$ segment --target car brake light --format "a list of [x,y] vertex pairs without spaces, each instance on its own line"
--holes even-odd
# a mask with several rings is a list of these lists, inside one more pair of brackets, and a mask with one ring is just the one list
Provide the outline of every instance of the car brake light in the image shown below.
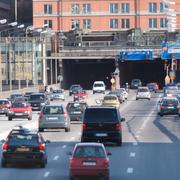
[[45,145],[44,144],[40,144],[39,147],[40,152],[41,151],[45,150]]
[[7,151],[8,147],[7,143],[4,143],[2,146],[2,150],[5,151]]
[[109,162],[106,158],[103,163],[103,164],[105,167],[109,167]]
[[84,131],[87,127],[85,123],[84,122],[82,126],[82,127]]
[[67,112],[64,112],[64,117],[67,118]]
[[120,130],[121,127],[119,122],[117,123],[116,124],[116,130]]
[[177,108],[180,108],[180,105],[177,105]]
[[39,118],[40,121],[43,117],[43,112],[41,112]]
[[160,107],[161,108],[163,108],[161,109],[165,108],[162,104]]

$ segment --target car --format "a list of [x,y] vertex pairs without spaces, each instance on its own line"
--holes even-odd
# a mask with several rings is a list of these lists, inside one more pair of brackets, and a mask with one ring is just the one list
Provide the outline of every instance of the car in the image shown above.
[[109,180],[110,163],[109,160],[108,155],[112,155],[111,154],[110,152],[106,152],[106,150],[103,144],[99,143],[77,143],[74,148],[71,154],[71,152],[68,154],[71,155],[70,160],[69,166],[70,170],[70,180],[73,180],[78,177],[86,177],[97,176],[98,178],[102,178],[105,180]]
[[63,106],[64,105],[47,105],[42,108],[42,109],[39,116],[39,132],[43,132],[45,128],[46,129],[64,129],[66,133],[70,131],[70,120],[69,116],[65,110]]
[[2,149],[1,167],[7,167],[8,164],[25,163],[29,164],[38,165],[42,168],[46,168],[45,167],[47,163],[47,159],[46,144],[49,141],[45,141],[40,133],[31,131],[31,130],[21,127],[20,127],[12,130],[11,130],[6,139],[7,140],[3,140]]
[[45,93],[34,93],[30,95],[28,102],[29,102],[31,106],[33,111],[36,110],[40,111],[43,106],[50,104],[49,99]]
[[180,90],[178,89],[173,89],[169,88],[171,89],[167,88],[164,90],[164,96],[172,96],[176,97],[176,96],[180,95]]
[[142,83],[140,79],[132,79],[131,84],[131,89],[137,89],[137,88],[142,86]]
[[120,114],[119,109],[116,108],[111,106],[90,106],[85,109],[83,116],[82,131],[81,138],[81,142],[107,142],[113,142],[120,146],[122,145],[122,131],[121,122],[126,120],[124,119],[126,118],[121,118]]
[[20,97],[16,97],[13,102],[28,102],[28,98],[23,96],[18,96]]
[[111,91],[107,94],[114,95],[116,95],[117,96],[120,103],[123,103],[125,101],[125,97],[123,92],[118,90],[113,90],[115,91]]
[[15,118],[27,118],[28,120],[32,120],[32,108],[29,103],[25,102],[13,102],[10,108],[9,109],[7,116],[8,116],[8,120],[10,121]]
[[9,109],[11,106],[11,102],[7,99],[0,99],[0,114],[5,114],[7,116]]
[[9,98],[7,99],[12,102],[18,97],[23,97],[23,95],[21,94],[11,94]]
[[106,87],[104,82],[102,81],[95,81],[93,84],[93,89],[92,87],[93,93],[93,94],[97,93],[101,93],[105,94]]
[[24,97],[27,97],[25,98],[29,99],[30,95],[36,92],[25,92]]
[[51,101],[56,100],[61,100],[65,101],[65,97],[64,92],[63,90],[53,90],[50,96],[50,99]]
[[66,109],[69,115],[71,121],[82,121],[82,116],[86,107],[87,107],[87,103],[85,102],[69,102],[66,107]]
[[83,100],[87,98],[88,96],[87,92],[84,90],[80,90],[82,91],[78,91],[73,94],[74,95],[73,99],[74,97],[74,101]]
[[159,89],[159,85],[155,82],[151,82],[153,83],[148,83],[146,86],[149,88],[150,92],[155,92],[156,93]]
[[163,97],[161,101],[159,101],[158,109],[158,113],[160,116],[169,115],[176,115],[180,116],[180,103],[176,97]]
[[80,86],[82,85],[76,84],[73,85],[72,84],[69,90],[69,96],[70,96],[78,91],[80,91],[84,89]]
[[129,98],[128,97],[128,93],[125,88],[121,88],[117,90],[121,91],[124,95],[125,99]]
[[136,100],[142,99],[146,99],[150,100],[151,98],[151,94],[148,88],[149,87],[138,87],[138,89],[136,95]]
[[115,95],[105,95],[103,101],[102,102],[102,106],[113,106],[119,108],[120,105],[118,97]]

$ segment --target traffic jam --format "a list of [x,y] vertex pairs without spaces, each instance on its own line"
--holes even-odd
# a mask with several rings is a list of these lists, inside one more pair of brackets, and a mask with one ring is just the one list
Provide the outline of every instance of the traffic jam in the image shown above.
[[[38,115],[38,125],[37,129],[31,129],[18,125],[14,126],[8,134],[6,138],[2,140],[2,144],[1,167],[4,168],[16,166],[18,164],[31,164],[40,168],[45,168],[48,163],[48,147],[51,143],[51,140],[44,138],[42,134],[50,131],[46,131],[50,129],[56,130],[51,133],[55,133],[59,128],[66,133],[73,132],[72,123],[75,122],[81,124],[80,140],[73,145],[72,151],[68,151],[64,156],[69,156],[69,179],[73,180],[79,177],[97,177],[101,179],[108,180],[110,179],[110,158],[113,154],[108,148],[112,143],[115,149],[123,145],[123,128],[122,124],[126,121],[122,114],[121,110],[122,104],[126,104],[129,98],[129,94],[133,93],[133,97],[136,102],[147,101],[147,102],[151,101],[154,94],[161,94],[156,107],[157,115],[161,118],[169,115],[180,116],[180,83],[172,84],[168,84],[161,89],[156,82],[149,83],[144,86],[140,79],[132,79],[131,84],[118,89],[107,90],[103,81],[95,81],[91,90],[85,90],[78,84],[71,85],[70,89],[66,91],[61,89],[56,89],[49,92],[27,92],[24,94],[12,94],[6,99],[0,99],[0,112],[1,116],[5,116],[11,122],[18,119],[25,121],[33,121],[34,114]],[[90,99],[93,99],[93,103],[88,104]]]

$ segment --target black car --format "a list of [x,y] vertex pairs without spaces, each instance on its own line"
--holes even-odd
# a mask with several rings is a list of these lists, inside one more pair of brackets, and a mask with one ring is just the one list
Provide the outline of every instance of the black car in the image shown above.
[[142,86],[142,83],[140,79],[132,79],[131,84],[131,89],[137,89],[137,88]]
[[33,132],[20,126],[20,127],[11,131],[6,139],[2,145],[2,153],[1,166],[5,168],[8,164],[25,163],[29,164],[31,163],[34,165],[40,165],[41,168],[45,168],[47,162],[46,143],[43,138],[38,132]]
[[35,92],[25,92],[24,97],[25,97],[29,99],[30,95],[34,93]]
[[69,102],[66,107],[68,113],[71,121],[80,121],[82,120],[82,116],[86,107],[87,107],[87,103],[85,102]]
[[121,146],[122,142],[122,137],[121,122],[126,120],[123,118],[121,118],[120,113],[118,109],[114,107],[102,106],[92,106],[86,108],[83,117],[83,126],[82,131],[81,142],[95,141],[98,142],[113,142],[117,143],[118,146]]
[[77,84],[75,85],[71,85],[70,89],[69,90],[69,96],[71,96],[73,94],[79,92],[77,91],[82,91],[84,89],[80,86],[82,85]]
[[46,94],[42,93],[35,93],[31,94],[29,98],[29,102],[32,108],[32,110],[41,110],[42,107],[46,105],[49,105],[50,103],[50,102]]

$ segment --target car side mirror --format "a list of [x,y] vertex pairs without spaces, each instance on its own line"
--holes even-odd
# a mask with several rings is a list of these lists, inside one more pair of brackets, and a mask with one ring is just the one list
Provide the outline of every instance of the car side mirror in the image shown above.
[[109,156],[113,154],[111,152],[107,152],[108,157]]
[[125,120],[125,118],[121,118],[121,122],[124,122]]
[[51,141],[50,140],[46,140],[45,143],[46,144],[51,143]]
[[72,156],[72,152],[71,151],[67,151],[69,152],[66,152],[66,154]]

